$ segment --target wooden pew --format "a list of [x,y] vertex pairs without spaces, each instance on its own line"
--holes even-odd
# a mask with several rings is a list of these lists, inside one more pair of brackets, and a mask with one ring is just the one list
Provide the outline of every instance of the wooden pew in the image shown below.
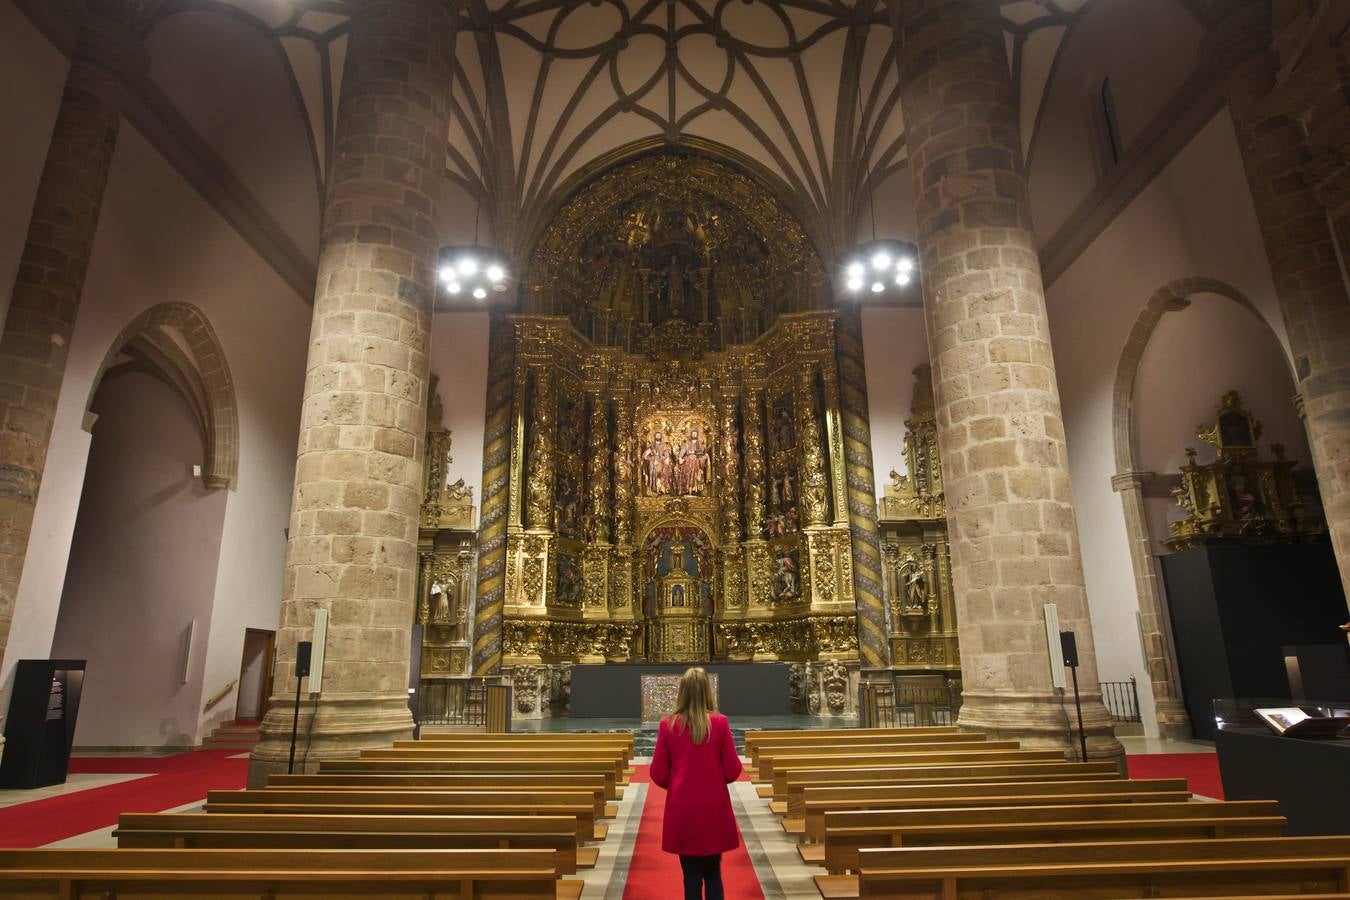
[[816,841],[823,840],[825,813],[852,810],[885,809],[895,810],[959,808],[1001,806],[1047,806],[1120,803],[1141,804],[1189,801],[1190,795],[1185,778],[1160,779],[1048,782],[1034,784],[928,785],[879,786],[868,788],[815,788],[804,791],[804,819],[785,819],[784,826],[789,833],[801,833]]
[[[329,785],[290,785],[272,784],[270,782],[263,790],[312,792],[319,791],[346,796],[354,793],[376,791],[374,792],[410,793],[443,792],[485,794],[495,796],[505,790],[505,786],[486,785],[469,787],[457,786],[408,784],[404,785],[367,785],[351,786]],[[603,786],[598,784],[590,787],[574,787],[551,784],[543,784],[524,789],[516,789],[513,793],[533,793],[544,795],[590,793],[594,807],[594,814],[597,819],[614,817],[618,810],[617,804],[611,805],[606,802]]]
[[519,741],[474,741],[468,742],[422,739],[418,740],[395,740],[391,749],[437,749],[472,750],[493,754],[521,749],[538,750],[550,750],[559,755],[567,755],[575,752],[612,755],[627,764],[632,760],[632,748],[618,743],[543,740],[523,742]]
[[852,769],[873,769],[883,767],[899,768],[917,766],[956,766],[992,763],[1001,764],[1048,762],[1064,762],[1063,754],[1054,750],[1014,750],[919,754],[907,754],[899,753],[876,756],[861,754],[850,757],[797,757],[780,759],[774,766],[773,785],[774,797],[786,797],[786,782],[794,771],[829,769],[840,771]]
[[[301,774],[280,774],[268,776],[267,787],[382,790],[432,787],[444,790],[522,790],[543,787],[598,791],[608,798],[605,778],[601,775],[547,774],[441,774],[431,773],[344,774],[305,773]],[[618,799],[622,799],[622,790],[618,790]]]
[[781,755],[761,755],[755,781],[772,782],[779,769],[824,768],[848,769],[887,766],[931,765],[955,765],[985,762],[1011,762],[1064,761],[1064,753],[1054,750],[1020,750],[1014,742],[990,742],[982,745],[959,745],[952,749],[920,750],[905,747],[868,748],[856,751],[804,752]]
[[634,747],[633,733],[623,732],[598,732],[484,733],[459,732],[437,733],[423,732],[418,740],[426,743],[449,744],[465,746],[502,745],[534,746],[543,745],[571,745],[617,747],[631,758]]
[[804,735],[782,738],[764,738],[745,750],[753,765],[757,766],[761,754],[767,751],[780,752],[794,749],[811,751],[859,748],[880,745],[907,744],[929,744],[944,745],[985,743],[988,739],[985,734],[978,732],[956,732],[939,734],[874,734],[866,733],[856,737],[831,736],[822,739]]
[[[776,812],[786,812],[796,796],[795,808],[800,808],[800,792],[808,787],[877,785],[881,784],[964,783],[1070,780],[1121,778],[1118,766],[1112,762],[1094,763],[1060,762],[1025,764],[993,764],[962,766],[925,766],[890,768],[837,770],[831,769],[807,770],[793,770],[785,780],[786,791],[785,802],[770,804]],[[772,786],[760,786],[768,789],[759,795],[773,798]]]
[[578,847],[575,818],[562,816],[391,816],[199,814],[191,813],[122,814],[113,835],[121,848],[326,849],[546,849],[555,851],[559,875],[574,875],[578,867],[593,867],[598,857],[598,847]]
[[573,816],[577,821],[577,836],[580,841],[603,840],[609,827],[597,823],[595,804],[590,794],[481,792],[315,791],[246,790],[209,791],[205,807],[206,813],[377,815],[503,815]]
[[624,783],[616,777],[613,765],[603,761],[573,760],[550,762],[546,765],[517,760],[466,760],[455,761],[439,759],[349,759],[345,760],[326,760],[320,763],[319,774],[430,774],[485,775],[590,774],[600,775],[606,779],[606,797],[616,799],[618,795],[618,785]]
[[1139,804],[1096,804],[1029,807],[1022,806],[951,809],[841,811],[824,814],[823,843],[801,845],[799,850],[804,862],[824,865],[833,874],[858,868],[858,850],[868,847],[897,847],[970,844],[1012,844],[1238,836],[1279,836],[1285,821],[1275,801],[1231,801]]
[[[910,758],[926,755],[945,757],[952,754],[1001,752],[1022,752],[1018,741],[980,741],[936,743],[901,742],[854,746],[847,745],[833,745],[828,748],[810,748],[792,747],[783,749],[770,745],[758,749],[758,760],[755,767],[758,781],[772,781],[775,765],[790,765],[799,760],[810,759],[821,761],[827,766],[834,760],[845,760],[861,757],[874,759],[895,757]],[[1063,759],[1063,754],[1057,754],[1059,759]]]
[[579,898],[581,881],[558,881],[553,850],[450,850],[428,851],[288,850],[37,849],[33,850],[0,850],[0,894],[30,898],[84,898],[133,897],[137,900],[179,900],[186,896],[218,898],[295,898],[337,900],[378,897],[390,900],[418,900],[434,896],[481,900],[529,898]]
[[935,726],[920,728],[866,728],[798,729],[778,729],[746,731],[744,735],[745,748],[748,755],[754,751],[761,741],[800,737],[816,740],[846,740],[850,738],[883,735],[907,736],[911,735],[926,736],[962,733],[954,726]]
[[[1350,891],[1350,837],[1279,837],[947,847],[861,849],[857,897],[919,898],[1002,900],[1021,898],[1156,896],[1201,896],[1238,888],[1249,894],[1276,893],[1326,893]],[[823,897],[844,897],[849,876],[816,876]]]
[[430,746],[413,748],[393,749],[375,749],[362,751],[360,759],[379,760],[443,761],[452,763],[499,762],[517,762],[529,766],[531,771],[550,771],[551,764],[571,762],[590,762],[608,766],[615,776],[617,783],[625,781],[628,773],[627,763],[618,754],[577,751],[537,750],[532,749],[506,750],[445,749]]

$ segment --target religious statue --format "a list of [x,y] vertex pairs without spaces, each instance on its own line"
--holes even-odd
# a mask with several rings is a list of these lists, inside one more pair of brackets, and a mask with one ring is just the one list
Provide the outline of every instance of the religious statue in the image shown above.
[[706,444],[701,440],[699,428],[692,428],[679,452],[678,467],[676,478],[676,491],[683,495],[693,495],[702,494],[710,476],[710,459]]
[[773,595],[775,599],[783,600],[794,599],[800,595],[800,590],[797,573],[798,565],[794,554],[789,551],[783,551],[775,561],[775,569],[772,580],[773,586]]
[[904,564],[904,585],[906,597],[906,608],[912,610],[922,610],[926,608],[927,602],[927,581],[923,568],[913,556],[908,555]]
[[669,318],[681,318],[685,301],[684,271],[680,268],[676,257],[672,256],[666,272],[667,304]]
[[642,457],[645,475],[646,492],[651,495],[664,495],[672,492],[675,470],[675,464],[673,450],[665,440],[664,432],[657,430],[643,452]]
[[432,600],[431,613],[430,617],[432,622],[450,622],[449,592],[445,586],[438,583],[432,585],[431,590]]

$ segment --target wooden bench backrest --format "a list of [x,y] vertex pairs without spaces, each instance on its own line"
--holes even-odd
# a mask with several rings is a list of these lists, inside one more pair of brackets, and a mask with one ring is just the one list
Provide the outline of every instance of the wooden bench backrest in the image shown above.
[[826,833],[838,829],[872,827],[907,828],[913,826],[946,825],[974,825],[994,823],[1049,823],[1081,820],[1088,816],[1104,821],[1140,819],[1175,819],[1280,816],[1277,801],[1255,801],[1193,802],[1186,801],[1148,804],[1070,804],[1054,806],[995,806],[952,809],[835,811],[824,813]]
[[559,875],[576,874],[578,844],[576,818],[563,816],[387,816],[180,814],[159,813],[155,814],[123,814],[113,834],[120,848],[333,849],[550,849],[556,853]]
[[1235,860],[1269,858],[1350,857],[1350,836],[1319,836],[1315,837],[1266,837],[1115,842],[1098,843],[1092,842],[935,847],[867,848],[859,852],[861,868],[962,868],[1137,861],[1194,860]]
[[839,728],[815,729],[784,729],[750,730],[745,732],[745,739],[747,747],[754,745],[765,738],[801,736],[860,736],[890,734],[911,734],[924,735],[961,733],[956,726],[936,726],[920,728]]
[[1151,817],[1150,813],[1162,804],[1135,805],[1135,814],[1128,819],[1100,818],[1096,814],[1100,807],[1085,806],[1077,819],[1049,821],[989,821],[958,824],[935,824],[887,825],[871,827],[835,827],[827,822],[823,844],[824,866],[833,873],[859,868],[859,852],[862,848],[1082,842],[1197,839],[1201,838],[1279,836],[1286,821],[1283,816],[1271,816]]
[[879,745],[916,744],[947,746],[987,743],[988,739],[985,734],[976,732],[959,732],[932,735],[916,734],[869,735],[859,737],[831,736],[800,736],[774,739],[766,738],[746,748],[748,754],[755,763],[764,752],[780,752],[797,749],[845,750]]
[[1274,895],[1345,897],[1350,856],[1295,859],[1200,860],[1021,865],[994,870],[987,867],[895,870],[864,867],[860,880],[860,897],[905,900],[1023,900],[1027,898],[1062,898],[1076,900],[1115,900],[1122,897],[1216,897],[1276,899]]
[[[870,783],[881,786],[956,784],[1011,783],[1033,784],[1039,782],[1104,780],[1112,776],[1098,772],[1065,771],[1027,774],[1011,773],[963,776],[946,776],[931,774],[921,777],[885,777]],[[808,788],[861,786],[869,783],[861,780],[837,781],[824,778],[818,779],[788,780],[787,792],[788,809],[800,809],[803,799],[803,792]]]
[[958,766],[985,763],[1001,763],[1005,764],[1064,761],[1062,753],[1052,750],[1016,750],[1012,751],[996,751],[964,752],[948,754],[889,754],[884,756],[858,755],[847,758],[794,757],[781,759],[775,763],[772,779],[775,797],[785,793],[787,781],[795,771],[831,769],[835,770],[893,768],[920,766]]
[[604,762],[576,761],[554,762],[545,765],[517,760],[454,761],[433,759],[390,760],[357,759],[353,760],[325,760],[320,763],[319,774],[483,774],[601,774],[606,780],[606,793],[611,800],[617,796],[617,785],[622,782],[611,764]]
[[605,777],[598,775],[543,774],[535,775],[505,774],[473,774],[469,775],[409,773],[371,774],[338,774],[312,773],[308,774],[279,774],[269,776],[267,786],[291,788],[361,788],[372,790],[433,787],[445,790],[469,789],[524,790],[540,787],[586,791],[606,791]]
[[281,850],[40,849],[36,850],[0,850],[0,893],[36,897],[95,897],[113,894],[143,898],[168,898],[195,895],[219,897],[323,897],[327,898],[436,896],[511,897],[556,897],[556,853],[551,850],[451,850],[421,851]]
[[883,759],[895,756],[910,758],[923,755],[944,756],[954,754],[1020,751],[1019,741],[987,741],[983,742],[947,743],[886,743],[873,745],[817,747],[762,748],[758,751],[756,766],[761,780],[772,780],[775,764],[790,764],[796,760],[811,759],[819,761],[832,760],[845,760],[861,757]]
[[551,807],[582,806],[598,817],[603,817],[604,800],[592,792],[565,790],[547,791],[535,789],[527,791],[363,790],[358,789],[340,791],[275,788],[236,790],[213,790],[208,792],[206,802],[208,807],[221,807],[234,804],[273,803],[327,805],[338,803],[351,805],[450,806],[460,805],[483,806],[490,802],[498,805]]
[[525,750],[537,751],[550,750],[557,754],[569,754],[577,752],[630,760],[632,756],[632,746],[609,742],[539,740],[535,741],[494,741],[488,740],[466,741],[421,740],[395,740],[392,745],[392,749],[418,749],[476,751],[491,753],[504,753]]

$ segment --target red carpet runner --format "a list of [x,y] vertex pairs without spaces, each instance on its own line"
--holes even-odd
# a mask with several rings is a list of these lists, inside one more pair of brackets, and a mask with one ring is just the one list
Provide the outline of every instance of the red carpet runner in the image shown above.
[[116,824],[120,812],[156,812],[203,800],[209,790],[242,788],[246,781],[248,758],[230,759],[244,751],[232,750],[203,750],[162,757],[81,757],[71,759],[69,773],[147,773],[146,777],[0,808],[0,848],[32,848]]
[[[649,782],[648,765],[636,765],[631,781],[649,784],[623,895],[624,900],[679,900],[683,897],[681,872],[678,856],[661,851],[662,822],[666,796],[666,791]],[[763,900],[764,895],[743,842],[736,850],[723,855],[722,875],[726,900]],[[748,780],[748,776],[743,774],[741,780]]]
[[1174,754],[1139,754],[1126,756],[1129,777],[1138,779],[1149,778],[1186,778],[1191,793],[1218,800],[1224,799],[1222,784],[1216,753],[1178,753]]

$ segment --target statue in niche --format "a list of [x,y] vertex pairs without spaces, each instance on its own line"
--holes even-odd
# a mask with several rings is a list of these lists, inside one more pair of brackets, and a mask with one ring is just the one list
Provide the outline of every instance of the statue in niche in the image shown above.
[[798,577],[798,563],[797,554],[793,551],[784,550],[776,559],[774,572],[772,577],[773,593],[774,599],[781,601],[795,599],[800,596],[800,587]]
[[649,495],[657,496],[670,494],[674,486],[675,474],[675,461],[673,448],[666,442],[664,432],[658,429],[643,451],[642,458],[644,473],[644,482]]
[[434,622],[449,622],[451,617],[448,587],[439,583],[434,583],[431,588],[431,594],[432,598],[430,620]]
[[698,427],[689,431],[684,444],[680,447],[676,480],[676,490],[681,495],[695,495],[702,494],[708,482],[710,473],[710,459],[706,444],[702,441]]
[[905,593],[906,609],[923,611],[927,605],[927,580],[923,568],[912,554],[908,554],[903,565],[902,575]]
[[684,308],[686,301],[685,271],[679,266],[679,262],[676,256],[672,255],[664,279],[665,297],[668,316],[674,318],[684,318]]

